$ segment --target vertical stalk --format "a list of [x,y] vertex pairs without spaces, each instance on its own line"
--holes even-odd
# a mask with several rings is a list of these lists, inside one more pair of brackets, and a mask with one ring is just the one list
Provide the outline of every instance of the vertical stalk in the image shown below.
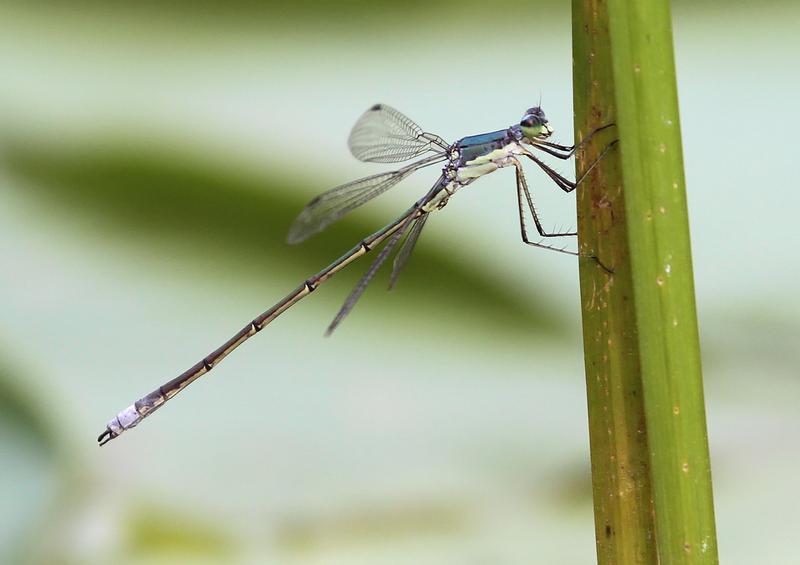
[[[641,366],[627,235],[620,152],[618,148],[611,151],[578,190],[578,226],[581,251],[598,255],[603,263],[614,268],[612,275],[585,260],[581,262],[580,275],[595,523],[598,564],[657,563],[655,525],[649,468],[649,458],[641,377]],[[576,0],[573,6],[575,140],[580,140],[597,127],[616,121],[616,112],[607,13],[600,0]],[[611,128],[576,159],[578,175],[597,157],[603,146],[618,136],[618,128]]]
[[594,254],[614,271],[610,275],[588,260],[581,263],[581,290],[598,563],[717,563],[717,555],[691,260],[668,0],[573,0],[575,137],[578,141],[597,126],[616,121],[617,128],[587,149],[578,161],[578,174],[615,135],[621,141],[578,192],[578,221],[581,250]]

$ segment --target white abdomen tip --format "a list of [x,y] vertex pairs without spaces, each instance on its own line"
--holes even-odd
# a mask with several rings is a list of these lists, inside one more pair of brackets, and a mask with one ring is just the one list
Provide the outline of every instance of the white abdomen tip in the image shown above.
[[114,418],[108,422],[108,427],[114,434],[119,435],[124,431],[137,425],[142,418],[134,405],[131,405],[122,411]]

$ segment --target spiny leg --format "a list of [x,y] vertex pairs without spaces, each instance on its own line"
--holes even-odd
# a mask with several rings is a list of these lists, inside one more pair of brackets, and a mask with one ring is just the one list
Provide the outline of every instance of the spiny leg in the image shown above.
[[604,157],[611,148],[618,143],[617,139],[605,147],[598,156],[589,166],[579,178],[574,182],[569,180],[551,168],[535,155],[527,151],[523,154],[527,157],[534,161],[561,189],[568,193],[572,191],[587,178],[589,174],[593,169]]
[[[599,127],[594,130],[580,142],[570,146],[566,146],[551,142],[542,140],[538,140],[534,141],[533,146],[551,155],[563,160],[569,159],[576,151],[585,145],[598,133],[615,125],[613,122]],[[553,149],[566,152],[565,154],[559,153]]]
[[517,186],[518,200],[521,218],[524,218],[522,197],[523,193],[526,200],[537,230],[542,237],[554,237],[575,236],[578,232],[549,232],[545,231],[539,217],[520,162],[515,160],[514,166],[515,166]]
[[578,234],[576,232],[562,233],[547,233],[542,227],[539,219],[525,178],[522,169],[521,164],[517,161],[515,164],[517,175],[517,185],[518,205],[521,234],[523,242],[532,246],[551,250],[575,256],[588,258],[592,260],[608,273],[613,274],[613,270],[602,263],[596,255],[570,251],[565,249],[547,245],[540,242],[532,242],[528,237],[524,214],[523,195],[524,194],[529,210],[530,210],[539,233],[543,237],[551,237],[574,236]]
[[524,243],[532,246],[567,254],[577,256],[579,253],[539,242],[535,242],[529,239],[525,219],[523,199],[523,194],[536,225],[537,230],[542,237],[555,237],[575,235],[574,233],[547,233],[542,227],[528,188],[520,163],[515,162],[517,185],[518,206],[521,238]]

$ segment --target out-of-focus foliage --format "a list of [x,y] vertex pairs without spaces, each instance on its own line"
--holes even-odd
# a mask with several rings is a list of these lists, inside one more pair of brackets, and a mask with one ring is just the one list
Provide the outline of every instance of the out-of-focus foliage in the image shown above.
[[132,509],[124,519],[126,536],[122,543],[122,552],[133,560],[144,560],[192,559],[201,562],[218,562],[232,558],[235,554],[235,543],[212,517],[205,517],[193,512],[178,513],[158,506],[141,506]]
[[21,384],[27,380],[19,369],[12,368],[11,356],[4,354],[0,358],[0,417],[3,423],[0,427],[5,433],[19,435],[28,443],[44,453],[53,453],[57,451],[57,438],[54,432],[53,423],[44,412],[44,408],[34,395]]
[[53,497],[58,487],[59,473],[59,460],[63,450],[58,444],[59,438],[54,427],[53,418],[44,412],[47,404],[37,400],[32,388],[24,384],[32,378],[12,361],[13,357],[4,350],[0,356],[0,464],[3,470],[0,474],[0,497],[3,501],[3,510],[0,514],[0,561],[11,563],[28,554],[31,546],[36,544],[35,537],[45,526],[43,517],[51,506]]

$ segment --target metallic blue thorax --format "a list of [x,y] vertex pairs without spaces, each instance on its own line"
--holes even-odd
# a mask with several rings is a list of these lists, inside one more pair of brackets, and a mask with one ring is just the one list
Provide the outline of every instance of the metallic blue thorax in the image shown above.
[[463,138],[456,143],[460,153],[459,166],[463,166],[466,163],[480,156],[485,155],[495,150],[503,147],[513,140],[509,136],[509,129],[504,129],[493,132],[476,135]]
[[519,141],[522,136],[518,127],[511,126],[510,128],[474,135],[460,139],[455,143],[462,157],[458,161],[459,167],[481,155],[486,155],[515,141]]

